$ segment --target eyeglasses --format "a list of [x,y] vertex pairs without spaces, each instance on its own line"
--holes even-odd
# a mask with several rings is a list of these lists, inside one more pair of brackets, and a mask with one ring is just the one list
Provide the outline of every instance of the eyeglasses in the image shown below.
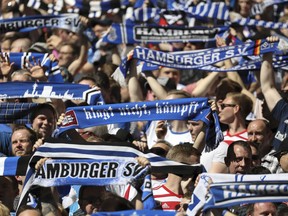
[[218,105],[221,107],[221,110],[225,109],[227,107],[234,107],[237,105],[235,104],[228,104],[222,103]]

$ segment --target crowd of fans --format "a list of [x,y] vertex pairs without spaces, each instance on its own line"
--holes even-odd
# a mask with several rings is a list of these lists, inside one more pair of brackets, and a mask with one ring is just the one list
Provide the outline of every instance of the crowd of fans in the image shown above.
[[[252,174],[278,174],[288,172],[288,131],[287,127],[288,105],[287,101],[288,81],[288,68],[273,68],[273,52],[262,54],[261,68],[257,70],[243,71],[214,72],[195,69],[183,70],[161,66],[154,70],[140,71],[137,59],[132,59],[129,65],[129,73],[124,86],[111,76],[126,56],[130,56],[133,49],[138,46],[164,52],[189,51],[230,46],[260,39],[267,39],[268,43],[278,43],[279,39],[288,40],[288,29],[271,29],[258,26],[243,26],[209,18],[200,19],[186,16],[182,13],[177,14],[170,12],[175,21],[170,25],[167,16],[161,14],[157,24],[152,17],[144,23],[180,27],[230,25],[226,35],[216,36],[214,41],[191,42],[187,41],[154,43],[144,41],[140,44],[113,44],[101,42],[101,38],[111,30],[112,23],[125,23],[138,1],[130,0],[126,6],[100,12],[96,17],[90,17],[86,14],[80,14],[80,20],[86,30],[79,33],[60,28],[40,28],[26,32],[5,32],[0,35],[1,54],[0,73],[0,82],[49,82],[47,75],[39,62],[32,62],[24,68],[15,68],[15,62],[10,61],[9,53],[49,53],[49,58],[58,64],[64,83],[77,83],[99,89],[106,104],[175,99],[196,97],[207,97],[213,111],[217,112],[224,138],[214,150],[205,151],[207,125],[201,121],[187,120],[166,120],[143,122],[128,122],[73,130],[64,134],[74,141],[103,142],[128,142],[143,152],[151,152],[168,159],[190,165],[202,164],[207,173]],[[37,201],[36,205],[21,205],[15,215],[90,215],[97,212],[107,212],[125,210],[143,210],[143,204],[139,196],[127,197],[127,186],[117,190],[108,186],[78,186],[68,187],[39,187],[36,192]],[[63,114],[68,107],[87,105],[84,101],[40,98],[20,98],[16,99],[3,99],[2,102],[19,103],[31,102],[40,104],[31,116],[31,125],[12,124],[0,124],[0,152],[2,157],[31,156],[48,138],[53,137],[53,133],[63,119]],[[156,210],[175,211],[175,215],[186,215],[186,211],[198,179],[193,175],[189,176],[172,173],[151,173],[153,196],[157,204]],[[231,20],[235,18],[249,18],[266,21],[288,23],[288,3],[265,4],[266,0],[225,0]],[[0,176],[0,215],[7,215],[16,211],[25,176]],[[214,215],[288,215],[288,207],[284,201],[282,203],[264,202],[242,205],[224,210],[214,209],[210,213]],[[1,0],[1,20],[48,14],[48,10],[31,8],[25,1]],[[228,69],[239,64],[246,57],[237,57],[216,63],[215,67]],[[167,9],[167,1],[159,1],[145,0],[140,7]],[[174,3],[184,3],[190,7],[221,1],[205,0],[178,1]],[[62,205],[63,197],[71,194],[75,190],[73,205]],[[64,1],[61,13],[65,14],[75,8],[70,1]],[[137,162],[144,166],[149,166],[149,162],[146,158],[138,157]],[[56,0],[42,0],[41,5],[56,5]],[[111,1],[120,5],[120,1]]]

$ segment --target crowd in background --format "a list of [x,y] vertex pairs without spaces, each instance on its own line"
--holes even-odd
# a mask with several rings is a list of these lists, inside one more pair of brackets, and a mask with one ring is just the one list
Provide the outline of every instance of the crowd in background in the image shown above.
[[[272,29],[261,26],[243,26],[221,20],[188,16],[183,12],[167,11],[145,21],[136,21],[137,24],[155,24],[163,26],[182,27],[190,28],[195,26],[210,27],[221,25],[230,27],[224,35],[217,35],[213,41],[183,42],[167,42],[155,43],[142,41],[136,44],[114,44],[101,41],[102,37],[110,31],[113,23],[125,23],[132,15],[138,1],[130,0],[120,7],[126,1],[111,1],[111,10],[100,11],[93,18],[87,13],[80,14],[80,20],[85,29],[79,33],[60,28],[41,28],[25,32],[6,32],[1,34],[0,78],[1,82],[50,82],[44,69],[38,61],[31,62],[23,68],[15,68],[15,62],[10,61],[9,53],[49,53],[49,58],[59,66],[64,83],[74,83],[88,85],[101,91],[105,104],[109,104],[202,97],[208,98],[212,110],[217,112],[224,138],[215,149],[208,152],[205,150],[207,126],[202,121],[186,120],[171,120],[128,122],[73,130],[69,136],[72,141],[105,142],[128,142],[143,152],[151,152],[171,160],[191,165],[202,164],[207,173],[252,174],[278,174],[288,172],[288,131],[287,127],[288,107],[288,67],[273,68],[273,52],[261,54],[261,66],[258,70],[217,72],[194,69],[181,70],[163,65],[153,69],[142,71],[136,59],[132,59],[129,65],[129,72],[124,85],[112,77],[122,60],[133,53],[133,49],[138,46],[162,52],[178,52],[230,46],[260,39],[267,39],[268,43],[278,43],[279,39],[288,40],[288,30],[284,28]],[[112,186],[85,186],[79,187],[56,187],[38,188],[32,199],[38,200],[34,206],[22,205],[15,215],[90,215],[96,212],[107,212],[123,210],[144,209],[139,195],[128,196],[129,186],[122,186],[117,189]],[[63,114],[68,107],[87,105],[85,101],[38,98],[21,98],[17,99],[3,99],[2,102],[19,103],[37,103],[42,104],[31,114],[31,125],[11,124],[0,124],[0,152],[2,157],[23,156],[32,155],[53,133],[63,119]],[[155,209],[174,212],[178,215],[186,215],[186,210],[198,180],[195,175],[188,176],[171,173],[151,173],[153,196],[157,204]],[[275,22],[288,23],[288,3],[275,1],[273,5],[264,0],[225,0],[230,19],[245,18]],[[19,17],[23,18],[34,15],[49,15],[49,6],[63,3],[59,15],[77,11],[72,1],[40,0],[42,7],[36,9],[26,3],[31,1],[1,0],[1,20],[11,19]],[[214,209],[210,214],[217,215],[264,215],[288,215],[288,207],[284,201],[280,203],[266,202],[243,204],[226,209]],[[25,176],[0,176],[0,215],[7,215],[16,211]],[[176,1],[158,1],[146,0],[140,3],[140,8],[155,8],[166,9],[169,2],[189,7],[223,1],[206,0]],[[247,57],[234,57],[216,63],[214,67],[229,69],[248,59]],[[63,197],[71,195],[74,190],[77,198],[73,204],[63,204]],[[144,166],[149,166],[149,162],[146,158],[138,157],[137,162]],[[82,4],[89,5],[89,1],[82,0]],[[205,214],[199,211],[198,215]]]

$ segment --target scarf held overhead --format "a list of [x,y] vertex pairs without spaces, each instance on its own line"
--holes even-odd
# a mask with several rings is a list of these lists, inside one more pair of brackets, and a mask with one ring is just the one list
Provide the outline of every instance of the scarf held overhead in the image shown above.
[[63,131],[74,128],[84,128],[99,125],[103,125],[117,123],[138,121],[157,120],[172,120],[176,119],[181,120],[193,119],[197,120],[201,120],[208,124],[209,122],[208,116],[211,110],[207,98],[184,98],[186,99],[163,100],[142,102],[111,104],[96,106],[84,106],[67,108],[64,120],[59,130]]
[[[32,185],[39,185],[45,187],[52,186],[77,184],[96,185],[119,184],[129,182],[131,178],[137,178],[145,168],[136,163],[135,157],[144,156],[150,161],[152,172],[158,172],[197,175],[203,171],[203,167],[199,164],[193,165],[187,165],[166,159],[152,153],[143,153],[129,143],[117,143],[114,145],[109,142],[94,143],[85,142],[83,143],[69,142],[57,139],[49,139],[42,146],[38,148],[31,158],[27,172],[23,190],[19,203],[21,203]],[[38,160],[43,157],[52,159],[46,160],[43,166],[36,172],[34,168]]]
[[[169,120],[185,120],[192,119],[196,121],[202,120],[207,126],[207,151],[214,149],[223,138],[223,137],[217,115],[211,111],[207,98],[182,98],[184,99],[164,100],[128,103],[112,104],[93,106],[71,107],[66,110],[65,117],[60,128],[58,128],[57,135],[67,130],[75,128],[85,128],[93,126],[110,124],[127,122],[140,121]],[[212,112],[212,117],[209,116]]]
[[[187,52],[183,52],[183,54],[175,54],[162,52],[140,47],[136,47],[133,53],[133,57],[142,61],[157,65],[173,68],[184,69],[193,69],[209,65],[211,65],[229,58],[236,57],[252,55],[259,55],[264,53],[273,52],[277,49],[278,43],[269,43],[265,40],[258,40],[251,42],[233,46],[228,46],[224,47],[207,49],[198,51]],[[122,60],[121,64],[118,68],[125,78],[129,67],[129,61],[127,56],[126,58]]]
[[[98,104],[103,104],[104,100],[101,94],[101,91],[94,88],[91,89],[88,85],[75,84],[69,83],[63,83],[41,82],[2,82],[0,85],[0,99],[25,98],[47,98],[56,99],[79,100],[85,100],[89,104],[93,105]],[[11,89],[8,92],[7,89]]]
[[74,14],[64,14],[60,15],[48,15],[20,17],[0,20],[0,33],[4,33],[12,31],[17,31],[24,32],[31,31],[37,29],[46,27],[49,28],[61,28],[69,30],[73,32],[81,32],[83,28],[83,27],[80,20],[78,15]]
[[288,200],[288,190],[287,182],[288,174],[260,174],[256,175],[222,174],[218,174],[202,173],[200,176],[199,181],[192,195],[191,200],[186,213],[190,216],[194,216],[201,209],[208,210],[212,208],[226,208],[228,207],[246,203],[265,202],[280,202]]
[[191,27],[191,28],[175,26],[146,25],[126,24],[121,24],[113,23],[110,30],[103,38],[103,42],[118,44],[123,43],[128,44],[148,42],[154,43],[171,42],[202,42],[211,41],[215,40],[215,36],[218,34],[222,34],[229,29],[226,27],[209,28],[201,27]]

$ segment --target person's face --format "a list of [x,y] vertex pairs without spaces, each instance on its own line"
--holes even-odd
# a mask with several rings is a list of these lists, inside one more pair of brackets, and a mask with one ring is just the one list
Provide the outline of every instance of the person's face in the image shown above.
[[200,132],[202,130],[203,126],[204,123],[201,121],[196,121],[188,120],[187,122],[187,126],[191,134],[193,142],[194,141],[196,140],[196,138]]
[[180,71],[176,69],[172,68],[161,68],[160,70],[159,77],[166,77],[170,78],[175,81],[176,84],[179,83],[180,79]]
[[239,10],[240,15],[243,15],[241,16],[246,17],[250,15],[251,6],[252,6],[251,0],[239,0],[238,3],[238,4],[240,8],[240,12]]
[[24,129],[21,129],[14,132],[11,137],[12,147],[12,154],[16,156],[30,155],[32,152],[33,145],[30,140],[30,134],[28,130]]
[[17,193],[18,192],[14,189],[12,181],[10,178],[4,176],[0,176],[0,201],[11,210],[13,210],[13,206],[14,198],[16,197]]
[[98,39],[102,37],[105,32],[106,32],[108,28],[107,26],[95,25],[92,29],[95,34],[95,35]]
[[285,173],[288,173],[288,152],[282,156],[281,157],[279,162],[281,167]]
[[61,67],[67,67],[75,60],[75,56],[73,54],[73,49],[72,47],[68,45],[65,45],[61,47],[59,53],[58,65]]
[[90,186],[92,187],[85,188],[82,195],[81,200],[79,197],[79,202],[80,208],[86,212],[86,214],[90,214],[89,215],[98,211],[104,199],[106,193],[105,188],[96,186]]
[[248,137],[248,141],[256,143],[261,144],[263,143],[266,137],[265,138],[266,130],[266,125],[261,121],[256,120],[251,122],[250,122],[247,128]]
[[261,203],[255,203],[254,206],[254,210],[251,216],[275,216],[276,214],[276,208],[274,204],[269,202],[265,202]]
[[219,115],[219,121],[224,124],[229,124],[233,122],[235,120],[236,106],[238,106],[232,99],[231,97],[227,97],[229,98],[225,98],[223,101],[219,101],[217,105],[218,105]]
[[46,138],[50,137],[55,128],[56,122],[55,117],[53,113],[50,109],[46,109],[46,108],[38,111],[38,112],[32,123],[32,127],[41,137]]
[[252,162],[251,160],[251,156],[248,151],[241,146],[239,145],[235,145],[234,148],[235,157],[230,159],[232,160],[231,161],[228,167],[230,175],[231,174],[245,174],[251,167]]
[[1,43],[1,52],[9,52],[10,50],[11,44],[11,40],[8,39],[4,41]]

